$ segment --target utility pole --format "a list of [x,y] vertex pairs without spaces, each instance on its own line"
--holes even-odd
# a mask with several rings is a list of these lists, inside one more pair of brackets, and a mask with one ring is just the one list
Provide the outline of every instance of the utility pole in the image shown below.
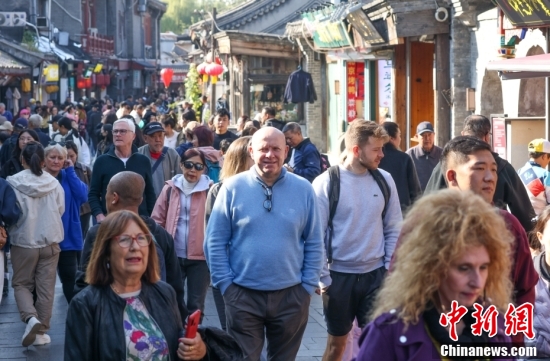
[[[216,29],[216,24],[215,26],[217,14],[216,9],[217,8],[213,8],[212,11],[211,35],[211,45],[212,61],[215,62],[216,57],[215,48],[216,50],[216,45],[215,41],[214,36]],[[210,113],[212,116],[215,112],[216,98],[216,85],[211,82],[210,87],[211,85],[210,104]]]

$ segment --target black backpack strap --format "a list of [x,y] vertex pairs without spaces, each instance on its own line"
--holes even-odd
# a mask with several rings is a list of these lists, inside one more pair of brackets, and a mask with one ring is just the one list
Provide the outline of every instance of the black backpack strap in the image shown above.
[[333,228],[333,224],[332,222],[335,214],[339,199],[340,193],[340,173],[338,165],[332,166],[328,169],[329,179],[329,191],[328,195],[329,205],[329,216],[327,228],[327,261],[329,264],[332,263],[332,248]]
[[384,208],[382,214],[382,219],[384,219],[387,211],[391,194],[391,189],[387,183],[386,179],[384,177],[381,172],[377,169],[373,170],[369,170],[371,174],[375,180],[383,194],[385,203]]

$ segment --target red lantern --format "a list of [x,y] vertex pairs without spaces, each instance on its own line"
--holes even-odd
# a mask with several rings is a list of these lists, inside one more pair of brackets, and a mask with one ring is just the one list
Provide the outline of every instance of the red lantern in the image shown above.
[[172,80],[173,74],[173,69],[169,68],[165,68],[167,69],[162,69],[160,73],[162,81],[164,84],[166,88],[168,88]]
[[92,78],[90,77],[91,78],[84,79],[85,83],[85,84],[84,88],[88,89],[92,87]]
[[217,64],[222,65],[222,60],[218,57],[216,57],[215,62]]
[[224,70],[222,65],[214,63],[210,63],[206,68],[206,73],[211,76],[218,76],[222,74]]
[[78,89],[83,89],[85,86],[85,80],[80,76],[78,76],[77,79],[77,84],[76,84]]
[[212,63],[207,66],[206,70],[207,74],[211,76],[211,82],[212,84],[216,84],[218,79],[218,76],[222,74],[224,70],[222,65],[216,63]]
[[200,64],[196,67],[197,71],[200,75],[205,75],[206,73],[206,68],[208,65],[208,64],[204,62]]

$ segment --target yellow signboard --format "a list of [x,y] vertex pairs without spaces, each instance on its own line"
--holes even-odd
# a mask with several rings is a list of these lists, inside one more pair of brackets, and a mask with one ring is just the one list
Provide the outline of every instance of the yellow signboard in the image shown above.
[[59,65],[57,64],[50,64],[43,69],[43,73],[46,82],[55,82],[59,81]]

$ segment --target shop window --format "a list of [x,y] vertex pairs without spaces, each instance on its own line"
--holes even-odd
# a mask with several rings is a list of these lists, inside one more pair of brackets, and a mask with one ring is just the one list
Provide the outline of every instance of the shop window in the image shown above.
[[276,118],[286,122],[296,122],[301,124],[305,124],[304,109],[303,104],[284,104],[283,99],[286,84],[256,84],[251,86],[250,92],[251,98],[250,102],[252,111],[251,115],[253,118],[260,114],[264,107],[271,107],[275,109],[277,113]]

